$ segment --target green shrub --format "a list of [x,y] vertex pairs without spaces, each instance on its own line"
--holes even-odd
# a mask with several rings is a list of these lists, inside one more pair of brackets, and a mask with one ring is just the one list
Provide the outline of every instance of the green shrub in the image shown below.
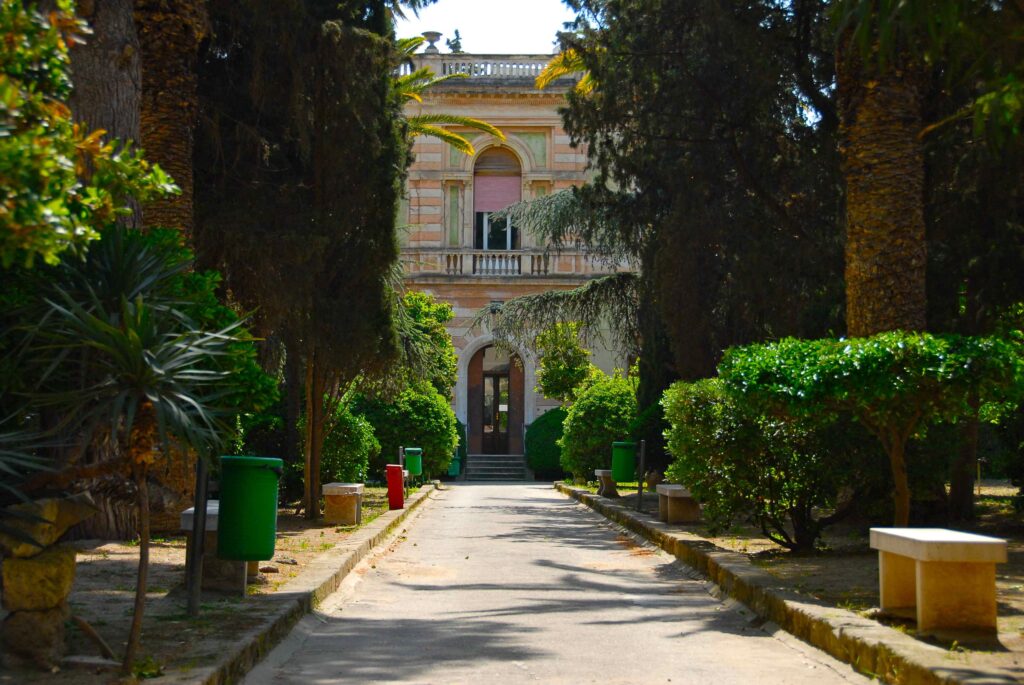
[[537,477],[545,479],[558,479],[564,474],[560,461],[561,451],[557,441],[563,436],[563,425],[567,414],[566,410],[560,407],[556,407],[539,416],[527,429],[525,436],[525,446],[526,456],[529,467]]
[[381,446],[380,455],[370,461],[370,470],[373,475],[382,478],[385,465],[389,463],[397,463],[399,447],[420,447],[423,451],[424,474],[428,476],[439,475],[447,470],[459,440],[456,425],[456,418],[446,398],[442,397],[429,382],[419,382],[405,389],[392,401],[361,396],[355,402],[354,411],[364,416],[373,427],[375,435]]
[[536,390],[548,399],[556,399],[562,402],[571,402],[586,380],[596,371],[596,367],[589,361],[590,351],[582,347],[579,341],[580,324],[576,323],[557,323],[537,335],[535,345],[539,358],[536,375],[537,385]]
[[455,451],[460,465],[460,474],[465,468],[467,460],[468,447],[467,442],[467,428],[460,420],[456,419],[456,430],[458,438],[458,444]]
[[[862,446],[869,442],[861,427],[847,419],[816,422],[785,421],[759,412],[744,403],[744,397],[729,392],[721,380],[713,379],[690,383],[678,382],[666,391],[663,402],[670,427],[667,432],[668,448],[675,459],[668,469],[669,479],[686,485],[704,505],[706,518],[713,527],[724,527],[736,516],[750,515],[766,536],[787,548],[797,550],[812,549],[823,528],[849,513],[884,472],[884,461]],[[839,506],[840,492],[846,492],[843,504]]]
[[911,496],[905,455],[909,439],[935,422],[954,422],[974,416],[998,421],[1015,404],[1022,385],[1022,363],[1019,348],[1013,343],[1002,339],[900,332],[896,331],[861,339],[787,340],[772,344],[729,349],[719,367],[720,377],[749,404],[756,404],[763,412],[798,420],[846,415],[855,417],[879,442],[888,455],[893,482],[894,521],[899,527],[909,524]]
[[128,197],[142,202],[178,191],[169,178],[158,166],[149,164],[138,149],[103,140],[103,132],[75,122],[67,105],[72,89],[69,47],[87,31],[85,23],[75,17],[72,0],[57,0],[53,12],[37,12],[32,3],[0,2],[0,33],[6,40],[0,56],[0,151],[0,197],[4,200],[0,217],[0,263],[4,268],[16,263],[30,266],[39,258],[52,266],[65,251],[98,238],[101,230],[112,227],[117,218],[128,211]]
[[[321,483],[337,482],[362,483],[367,479],[370,461],[379,455],[381,447],[375,436],[373,427],[365,417],[355,413],[349,404],[343,403],[334,409],[333,416],[329,419],[332,429],[325,435],[321,455]],[[300,462],[287,464],[284,487],[287,492],[301,492],[303,487],[304,463]],[[305,419],[300,419],[299,434],[305,435]]]
[[611,443],[628,437],[630,426],[636,416],[637,410],[634,381],[615,375],[610,376],[602,374],[585,383],[575,402],[568,410],[564,423],[564,434],[557,444],[561,449],[561,463],[564,470],[571,473],[576,480],[591,479],[595,469],[609,468],[611,460]]

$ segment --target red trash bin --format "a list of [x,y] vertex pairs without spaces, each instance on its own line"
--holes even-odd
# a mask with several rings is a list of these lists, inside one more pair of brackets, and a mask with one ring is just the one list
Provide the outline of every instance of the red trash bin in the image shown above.
[[388,494],[389,510],[404,509],[404,493],[403,470],[401,465],[390,464],[386,466],[386,475]]

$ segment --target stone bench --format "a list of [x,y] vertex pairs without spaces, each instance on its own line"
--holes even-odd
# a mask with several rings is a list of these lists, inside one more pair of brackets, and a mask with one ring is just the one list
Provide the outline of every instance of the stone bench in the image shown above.
[[880,606],[883,612],[897,615],[911,611],[916,617],[918,630],[943,629],[976,629],[995,631],[997,627],[995,565],[1007,562],[1007,544],[1005,540],[941,528],[871,528],[870,533],[870,547],[879,551]]
[[327,523],[338,525],[357,525],[361,523],[361,507],[364,490],[364,484],[348,483],[330,483],[322,485],[322,492],[325,498],[325,507],[324,516]]
[[615,498],[621,497],[617,491],[614,480],[612,478],[612,471],[609,469],[597,469],[593,472],[598,479],[599,485],[597,493],[600,497]]
[[[201,589],[245,595],[247,584],[256,581],[259,571],[259,560],[248,561],[228,560],[217,557],[217,538],[219,507],[219,500],[208,500],[207,507]],[[180,517],[180,528],[191,539],[193,524],[194,506],[183,511]]]
[[681,485],[675,484],[657,484],[656,489],[658,496],[659,519],[669,524],[696,522],[700,520],[700,507],[688,489]]

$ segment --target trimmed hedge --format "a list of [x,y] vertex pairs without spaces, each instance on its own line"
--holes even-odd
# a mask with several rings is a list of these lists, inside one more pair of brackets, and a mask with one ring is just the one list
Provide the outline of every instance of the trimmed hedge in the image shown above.
[[[885,462],[879,449],[872,450],[869,435],[848,417],[826,421],[788,421],[756,411],[717,378],[691,383],[678,382],[666,391],[663,402],[671,427],[667,432],[668,448],[675,459],[666,473],[672,481],[686,485],[704,505],[705,517],[714,528],[724,528],[738,516],[750,516],[766,536],[790,550],[808,550],[814,547],[823,529],[851,512],[865,492],[877,492],[885,476]],[[840,492],[847,494],[840,503]]]
[[555,480],[565,475],[560,462],[561,450],[557,442],[562,438],[564,430],[563,425],[568,412],[563,408],[557,407],[549,410],[535,420],[527,429],[525,436],[525,445],[526,455],[529,467],[538,478]]

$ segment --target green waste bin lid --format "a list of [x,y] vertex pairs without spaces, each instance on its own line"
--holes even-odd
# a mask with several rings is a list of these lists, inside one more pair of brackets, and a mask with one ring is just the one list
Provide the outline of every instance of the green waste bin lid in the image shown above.
[[413,455],[418,455],[422,454],[422,448],[412,447],[408,447],[404,450],[406,455],[412,454]]
[[221,456],[221,461],[222,465],[260,467],[279,468],[283,467],[283,460],[279,458],[248,456]]
[[635,447],[637,443],[630,441],[616,441],[612,443],[612,447]]

